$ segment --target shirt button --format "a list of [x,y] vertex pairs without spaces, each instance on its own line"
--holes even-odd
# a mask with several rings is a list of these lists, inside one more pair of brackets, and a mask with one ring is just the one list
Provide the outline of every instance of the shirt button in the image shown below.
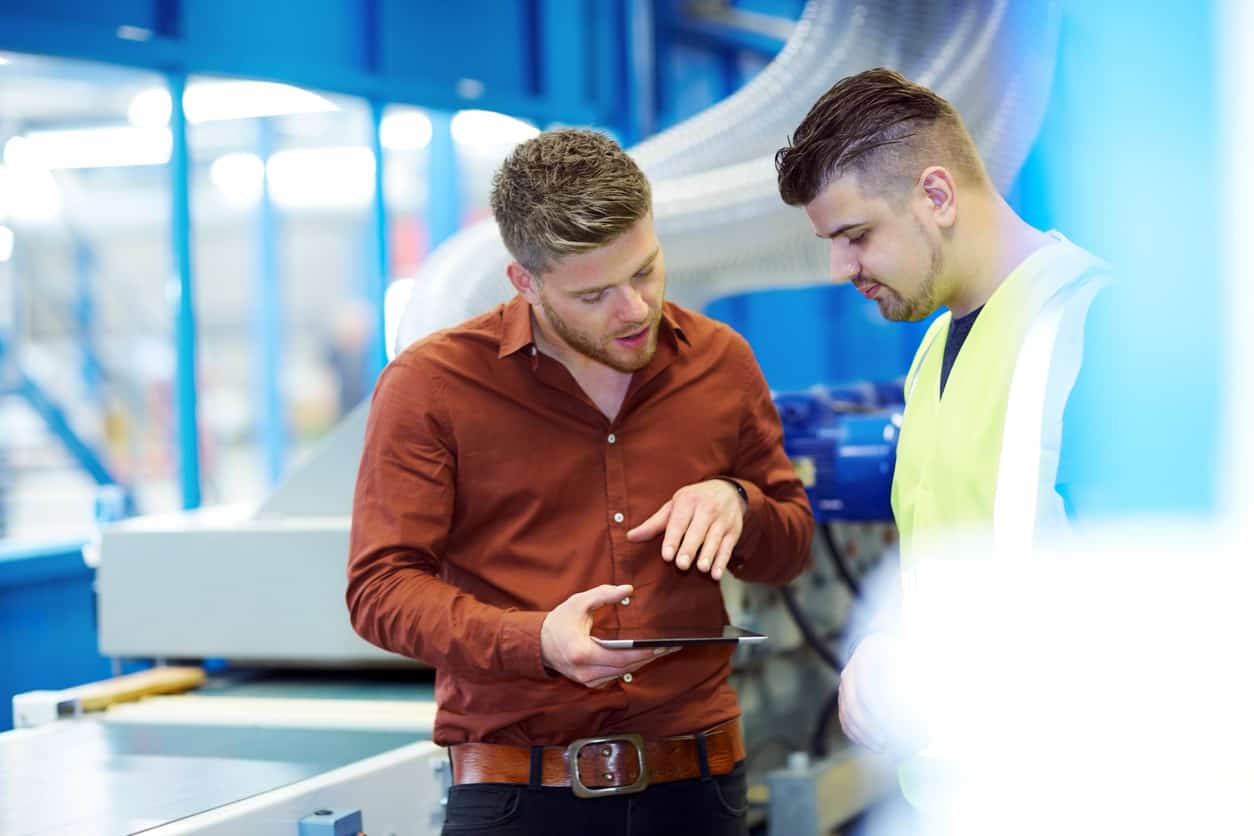
[[607,440],[610,445],[616,443],[616,434],[612,433],[608,435]]
[[622,680],[626,683],[630,684],[633,680],[633,675],[629,672],[622,675]]
[[625,519],[624,515],[620,512],[614,514],[613,518],[615,523],[622,523]]
[[626,596],[620,601],[621,605],[626,606],[630,605],[631,601],[632,600],[630,596]]

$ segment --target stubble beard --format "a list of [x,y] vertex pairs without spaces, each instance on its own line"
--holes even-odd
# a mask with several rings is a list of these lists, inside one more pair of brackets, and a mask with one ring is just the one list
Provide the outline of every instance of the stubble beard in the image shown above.
[[[628,360],[611,352],[615,337],[599,342],[584,332],[574,328],[564,321],[548,304],[542,297],[540,301],[547,320],[557,334],[571,349],[588,358],[622,373],[631,374],[647,366],[656,351],[658,330],[661,314],[660,306],[656,311],[652,311],[647,324],[649,331],[645,346]],[[636,328],[628,333],[637,333],[641,328]]]

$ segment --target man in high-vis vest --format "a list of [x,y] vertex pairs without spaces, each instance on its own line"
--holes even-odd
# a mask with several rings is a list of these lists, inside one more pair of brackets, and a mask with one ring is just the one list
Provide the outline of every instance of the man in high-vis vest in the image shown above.
[[[1058,483],[1063,413],[1079,369],[1085,317],[1093,297],[1107,280],[1104,264],[1057,233],[1039,231],[1021,219],[996,190],[958,113],[945,99],[890,70],[874,69],[841,80],[817,101],[776,158],[780,193],[787,204],[803,207],[819,237],[830,240],[830,271],[835,282],[849,281],[891,321],[919,321],[944,308],[920,344],[905,382],[906,401],[892,490],[893,512],[900,534],[904,616],[909,619],[911,579],[939,552],[928,545],[959,533],[985,538],[994,553],[1027,553],[1038,536],[1066,524],[1066,511]],[[841,679],[839,704],[842,727],[850,739],[876,750],[912,756],[927,745],[927,735],[900,698],[922,688],[885,685],[899,670],[900,639],[890,630],[871,634],[858,645]]]

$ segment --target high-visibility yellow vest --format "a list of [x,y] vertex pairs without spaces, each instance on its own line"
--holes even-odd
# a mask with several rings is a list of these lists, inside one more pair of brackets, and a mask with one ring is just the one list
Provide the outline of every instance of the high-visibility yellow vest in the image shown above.
[[[923,338],[906,380],[906,399],[892,489],[892,505],[901,540],[903,616],[909,634],[911,602],[928,569],[936,569],[945,552],[928,546],[964,534],[991,545],[990,555],[1027,555],[1038,533],[1066,526],[1065,511],[1055,487],[1061,441],[1063,412],[1082,360],[1084,321],[1094,296],[1109,281],[1105,264],[1054,232],[1055,242],[1033,253],[1012,272],[983,307],[962,347],[940,396],[940,373],[951,314],[938,317]],[[946,788],[944,753],[932,749],[910,759],[898,770],[902,791],[915,807],[929,809]]]
[[1061,500],[1054,489],[1061,438],[1062,413],[1080,365],[1085,315],[1095,294],[1106,283],[1107,269],[1101,261],[1053,232],[1056,241],[1026,258],[992,295],[974,323],[950,372],[943,398],[940,393],[940,373],[951,314],[943,314],[930,326],[915,356],[905,384],[906,399],[892,487],[892,508],[901,539],[902,568],[908,574],[930,536],[944,536],[962,528],[988,531],[1000,548],[1028,548],[1040,528],[1065,522]]

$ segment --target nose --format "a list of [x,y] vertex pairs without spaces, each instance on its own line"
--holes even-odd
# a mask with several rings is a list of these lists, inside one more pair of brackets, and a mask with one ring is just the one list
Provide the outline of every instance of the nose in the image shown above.
[[831,279],[835,282],[849,281],[859,274],[860,268],[851,246],[842,236],[832,240],[829,258],[829,268]]
[[632,286],[623,287],[623,292],[620,297],[620,308],[619,315],[626,322],[644,322],[648,317],[650,309],[648,304],[641,292]]

